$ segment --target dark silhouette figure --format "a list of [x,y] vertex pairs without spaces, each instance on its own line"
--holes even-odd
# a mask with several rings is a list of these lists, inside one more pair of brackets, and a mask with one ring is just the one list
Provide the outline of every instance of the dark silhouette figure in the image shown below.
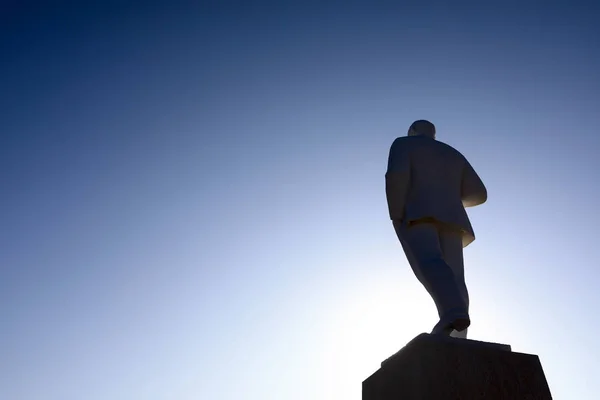
[[397,138],[391,146],[386,176],[386,193],[390,217],[411,268],[434,300],[440,319],[431,333],[449,335],[466,338],[467,329],[470,324],[469,310],[469,297],[464,275],[463,248],[476,239],[465,208],[482,204],[487,200],[487,191],[482,181],[465,157],[453,147],[436,140],[435,126],[430,121],[418,120],[409,127],[408,136]]

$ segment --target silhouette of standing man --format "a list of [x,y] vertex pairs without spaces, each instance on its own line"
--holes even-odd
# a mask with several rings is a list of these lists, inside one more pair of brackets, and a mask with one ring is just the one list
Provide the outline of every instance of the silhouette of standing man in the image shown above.
[[469,309],[469,298],[464,276],[463,249],[475,239],[474,233],[465,209],[484,203],[487,199],[487,191],[482,181],[465,157],[452,147],[435,139],[436,128],[430,121],[418,120],[409,127],[408,136],[397,138],[393,143],[390,150],[386,175],[386,193],[390,217],[412,270],[434,300],[440,320],[432,330],[432,334],[442,334],[465,338],[470,324]]

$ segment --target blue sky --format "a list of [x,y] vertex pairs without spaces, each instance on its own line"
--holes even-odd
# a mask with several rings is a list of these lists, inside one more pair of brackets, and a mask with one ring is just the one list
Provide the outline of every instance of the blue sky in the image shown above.
[[458,148],[470,160],[488,187],[489,203],[469,211],[478,239],[464,251],[472,308],[470,338],[512,344],[513,350],[539,355],[555,399],[593,399],[600,387],[595,373],[600,354],[596,336],[600,326],[597,254],[599,212],[600,40],[598,5],[570,2],[533,5],[393,5],[383,2],[321,5],[202,3],[197,6],[71,3],[17,5],[8,1],[0,14],[0,182],[0,398],[11,400],[125,399],[360,399],[361,382],[386,358],[419,333],[431,330],[436,321],[435,306],[410,270],[387,216],[383,179],[390,145],[416,119],[426,118],[436,123],[439,139]]

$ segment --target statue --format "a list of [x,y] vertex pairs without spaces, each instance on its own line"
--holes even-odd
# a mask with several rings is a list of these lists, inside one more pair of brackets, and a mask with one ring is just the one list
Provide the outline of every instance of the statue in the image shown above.
[[430,121],[420,120],[410,125],[408,136],[396,138],[390,150],[386,175],[386,193],[390,218],[413,272],[431,296],[437,308],[439,321],[430,333],[465,338],[471,322],[469,315],[469,297],[464,275],[463,248],[476,239],[465,208],[479,205],[487,201],[487,190],[472,166],[462,154],[451,146],[436,140],[436,128]]

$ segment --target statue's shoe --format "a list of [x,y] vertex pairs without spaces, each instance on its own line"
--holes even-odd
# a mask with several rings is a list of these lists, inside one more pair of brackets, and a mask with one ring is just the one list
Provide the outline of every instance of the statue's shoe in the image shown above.
[[434,327],[431,334],[440,334],[449,336],[454,329],[459,332],[467,329],[470,325],[470,319],[468,313],[463,310],[456,310],[452,312],[449,312],[446,316],[442,317],[438,323]]

